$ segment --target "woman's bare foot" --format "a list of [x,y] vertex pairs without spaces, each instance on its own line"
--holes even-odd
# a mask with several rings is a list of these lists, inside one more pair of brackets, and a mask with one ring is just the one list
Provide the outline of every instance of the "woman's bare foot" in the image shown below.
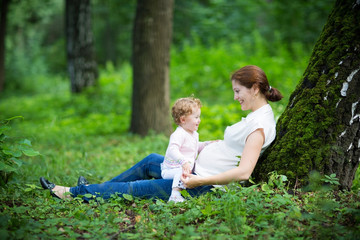
[[71,198],[70,189],[71,188],[67,187],[55,185],[55,186],[52,190],[53,193],[57,196],[62,199],[69,199]]

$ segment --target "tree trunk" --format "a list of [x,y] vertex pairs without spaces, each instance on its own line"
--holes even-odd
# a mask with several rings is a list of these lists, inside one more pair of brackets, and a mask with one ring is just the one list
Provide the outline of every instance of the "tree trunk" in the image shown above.
[[96,85],[98,75],[96,62],[94,57],[93,46],[93,36],[91,26],[91,11],[90,0],[66,0],[66,26],[67,54],[68,68],[71,84],[71,91],[74,93],[78,93],[87,87]]
[[162,133],[169,134],[171,130],[169,107],[170,96],[169,89],[169,73],[170,49],[172,34],[173,0],[156,0],[152,1],[144,0],[138,0],[133,32],[133,83],[132,106],[131,132],[142,135],[146,135],[151,130]]
[[7,22],[7,18],[8,6],[10,2],[10,0],[1,0],[0,19],[0,91],[1,93],[4,89],[5,85],[5,50],[6,52],[5,44],[6,30]]
[[274,171],[287,176],[295,186],[301,186],[307,183],[309,173],[314,170],[326,175],[335,173],[340,182],[342,189],[350,189],[360,160],[360,126],[359,122],[360,116],[360,0],[338,0],[315,46],[308,66],[300,82],[291,96],[287,107],[279,119],[277,125],[277,137],[275,141],[265,152],[259,160],[253,175],[257,180],[264,179],[269,172]]

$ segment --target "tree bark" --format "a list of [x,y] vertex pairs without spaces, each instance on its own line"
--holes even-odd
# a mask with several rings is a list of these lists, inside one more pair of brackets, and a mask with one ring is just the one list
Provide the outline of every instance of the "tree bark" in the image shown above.
[[171,40],[172,36],[173,0],[156,0],[152,1],[142,0],[138,0],[133,32],[133,83],[132,106],[132,114],[130,131],[137,134],[146,135],[150,130],[154,130],[155,132],[169,134],[171,130],[169,107],[170,96],[169,89],[169,73],[170,51]]
[[6,34],[7,18],[8,6],[10,2],[10,0],[1,0],[0,7],[1,5],[0,14],[0,91],[1,93],[4,89],[5,85],[5,50],[6,52],[5,43]]
[[68,71],[71,83],[71,91],[74,93],[78,93],[83,91],[87,87],[96,85],[98,76],[97,65],[94,57],[93,44],[93,36],[91,26],[91,11],[90,0],[66,0],[66,30]]
[[269,172],[274,171],[287,176],[293,185],[302,186],[307,183],[309,173],[314,170],[327,175],[335,173],[340,182],[342,189],[350,189],[360,160],[360,126],[359,122],[360,116],[360,0],[338,0],[315,46],[308,66],[300,82],[291,96],[287,107],[279,119],[277,125],[277,137],[273,144],[267,149],[259,160],[253,175],[257,180],[264,180]]

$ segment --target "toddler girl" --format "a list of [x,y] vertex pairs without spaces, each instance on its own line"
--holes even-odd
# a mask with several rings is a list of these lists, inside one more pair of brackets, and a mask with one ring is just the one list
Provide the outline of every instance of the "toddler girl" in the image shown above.
[[183,202],[184,200],[180,193],[181,189],[185,189],[180,179],[181,174],[191,174],[197,154],[210,142],[199,142],[199,135],[197,132],[200,122],[201,106],[201,102],[198,98],[191,97],[181,98],[177,100],[172,108],[172,116],[175,122],[178,126],[177,128],[170,137],[169,143],[163,163],[161,165],[161,174],[163,179],[173,179],[172,192],[169,201],[179,202]]

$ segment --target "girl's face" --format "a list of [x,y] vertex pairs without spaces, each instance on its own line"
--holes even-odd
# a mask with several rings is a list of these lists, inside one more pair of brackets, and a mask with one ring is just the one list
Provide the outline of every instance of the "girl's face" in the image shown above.
[[183,116],[180,118],[181,122],[180,126],[184,128],[187,131],[192,134],[195,131],[197,131],[201,120],[200,119],[201,110],[197,107],[192,109],[192,114],[185,116]]
[[232,85],[234,93],[234,100],[239,102],[241,106],[241,109],[245,111],[246,110],[251,110],[253,111],[254,100],[255,98],[254,97],[256,92],[254,87],[250,88],[250,89],[233,80],[232,83]]

